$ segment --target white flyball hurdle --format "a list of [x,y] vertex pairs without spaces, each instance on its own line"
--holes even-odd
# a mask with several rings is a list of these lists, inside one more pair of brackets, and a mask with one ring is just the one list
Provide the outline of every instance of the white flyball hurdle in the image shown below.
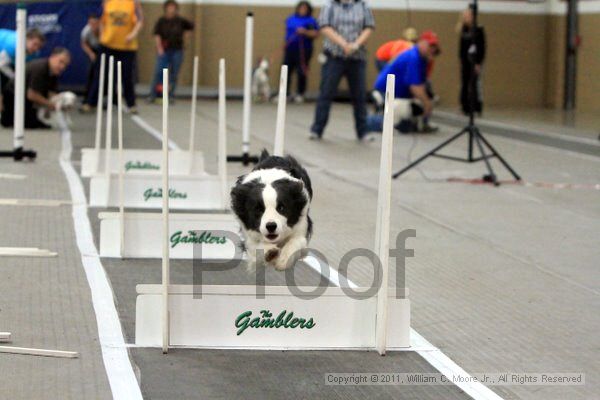
[[[145,212],[125,213],[124,189],[119,184],[119,212],[103,212],[99,214],[100,224],[100,256],[105,257],[162,258],[161,247],[164,236],[161,226],[163,215],[156,212]],[[193,249],[195,243],[203,243],[203,259],[231,259],[235,257],[236,248],[234,243],[218,232],[239,232],[239,224],[232,212],[206,213],[185,213],[169,214],[168,211],[176,200],[170,199],[166,210],[169,220],[168,238],[171,258],[190,259],[194,257]],[[220,154],[225,154],[226,140],[225,61],[220,59],[219,70],[219,100],[218,145]],[[163,145],[161,165],[168,165],[172,152],[168,150],[168,95],[163,90]],[[227,183],[226,160],[224,156],[218,159],[220,174],[219,178],[220,186],[214,195],[219,199],[229,199],[229,188]],[[156,184],[164,192],[166,187],[172,188],[171,182],[165,187],[164,180],[170,181],[170,176],[162,169],[161,182]],[[122,122],[118,122],[119,154],[122,154]],[[121,171],[119,182],[125,183],[128,176]],[[164,212],[165,208],[164,199],[159,199]],[[119,116],[123,114],[119,106]]]
[[[115,207],[120,206],[120,193],[122,193],[124,208],[158,209],[162,207],[161,200],[163,193],[160,184],[162,173],[154,173],[146,171],[127,171],[129,163],[125,149],[119,149],[121,156],[114,157],[114,151],[104,151],[104,171],[93,175],[90,180],[90,207]],[[221,145],[218,152],[219,175],[210,175],[204,172],[189,175],[190,165],[203,169],[203,159],[201,155],[191,157],[195,152],[188,152],[188,158],[179,158],[179,163],[186,171],[185,175],[171,174],[170,179],[171,183],[168,193],[171,209],[188,210],[223,210],[228,208],[229,199],[223,188],[227,184],[225,167],[226,163],[220,160],[227,160],[225,150]],[[111,149],[112,110],[109,106],[107,113],[106,142],[105,149]],[[108,102],[112,102],[112,90],[113,64],[112,56],[109,62]],[[105,165],[115,165],[119,168],[116,174],[112,169],[107,169]],[[119,183],[120,179],[124,179],[123,192],[120,191]],[[192,164],[180,163],[184,159],[189,160]],[[160,166],[164,164],[158,162],[158,171],[162,172]],[[162,157],[162,151],[155,153]],[[118,159],[116,163],[111,162],[114,158]],[[196,110],[191,110],[194,115]]]
[[[106,156],[107,148],[101,148],[103,102],[105,65],[105,54],[101,54],[100,63],[100,77],[97,110],[94,148],[83,148],[81,156],[81,177],[91,177],[106,170],[105,163],[108,159],[110,163],[110,173],[118,174],[121,166],[118,159],[116,149],[110,149],[110,157]],[[194,63],[190,129],[189,136],[189,148],[185,150],[170,150],[170,161],[169,170],[172,175],[201,175],[205,173],[203,152],[195,150],[196,117],[198,74],[198,56],[194,56]],[[162,154],[161,149],[124,149],[122,162],[126,173],[140,172],[150,174],[160,175]],[[112,133],[112,126],[106,126],[107,135]],[[112,89],[112,82],[107,85]],[[108,110],[107,114],[112,112]]]
[[168,259],[164,265],[162,284],[137,285],[136,320],[136,346],[161,347],[166,354],[170,346],[202,348],[282,350],[375,349],[382,355],[387,351],[410,348],[410,305],[407,288],[398,288],[398,293],[388,292],[389,246],[389,227],[393,142],[393,113],[394,75],[388,75],[384,116],[384,127],[381,154],[375,248],[383,269],[382,284],[375,297],[366,295],[367,288],[353,288],[352,296],[347,295],[348,287],[321,287],[322,294],[314,297],[314,287],[299,287],[294,295],[287,286],[267,286],[260,289],[264,296],[258,296],[256,286],[214,285],[169,285]]

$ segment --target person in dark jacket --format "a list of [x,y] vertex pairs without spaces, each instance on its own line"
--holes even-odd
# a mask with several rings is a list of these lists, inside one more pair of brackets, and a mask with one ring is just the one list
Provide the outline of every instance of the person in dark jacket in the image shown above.
[[[460,100],[462,111],[466,114],[470,114],[471,111],[481,114],[483,109],[483,104],[481,86],[481,77],[483,64],[485,59],[486,47],[484,27],[478,26],[475,29],[474,48],[472,39],[473,29],[473,11],[469,8],[463,12],[458,28],[460,35],[459,57],[461,64],[461,87]],[[474,99],[470,97],[471,88],[474,88]],[[473,68],[471,61],[475,64]]]
[[194,23],[179,15],[179,6],[177,2],[173,0],[166,0],[163,5],[164,14],[156,23],[153,30],[157,52],[157,57],[153,79],[150,88],[149,102],[154,102],[155,98],[162,93],[162,89],[158,90],[158,86],[162,87],[162,72],[163,68],[169,68],[169,96],[173,97],[176,87],[179,71],[183,61],[185,37],[194,29]]

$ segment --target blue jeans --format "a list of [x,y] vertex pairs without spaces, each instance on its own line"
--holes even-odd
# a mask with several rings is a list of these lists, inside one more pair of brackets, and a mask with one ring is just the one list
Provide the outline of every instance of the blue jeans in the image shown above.
[[183,60],[183,50],[179,49],[174,49],[172,50],[165,50],[164,54],[157,56],[153,78],[150,88],[150,96],[153,100],[157,95],[156,86],[160,83],[162,83],[163,68],[169,68],[169,96],[172,97],[175,92],[178,74]]
[[384,118],[382,114],[372,114],[367,117],[366,121],[367,131],[370,132],[380,132],[380,134],[383,130],[383,122]]
[[320,91],[316,107],[314,122],[310,130],[321,137],[328,121],[331,105],[341,79],[344,75],[346,77],[350,91],[353,107],[356,133],[359,139],[368,133],[366,123],[367,112],[366,107],[366,62],[363,60],[358,60],[339,58],[329,56],[327,61],[322,68],[320,87]]

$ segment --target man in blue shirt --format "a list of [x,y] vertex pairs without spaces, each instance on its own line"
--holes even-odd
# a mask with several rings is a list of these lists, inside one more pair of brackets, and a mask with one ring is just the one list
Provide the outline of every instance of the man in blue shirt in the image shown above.
[[[0,29],[0,93],[4,92],[4,88],[14,77],[14,66],[16,54],[16,44],[17,38],[16,31],[4,29]],[[34,57],[45,44],[45,36],[37,29],[33,28],[28,31],[26,35],[26,41],[25,45],[27,57],[27,61]]]
[[[0,29],[0,72],[2,75],[2,84],[15,77],[13,68],[16,54],[16,46],[17,36],[16,31],[4,29]],[[45,37],[38,29],[30,29],[26,35],[26,42],[25,46],[28,59],[42,48],[45,42]]]
[[295,102],[300,103],[304,101],[304,94],[306,90],[308,68],[313,50],[313,41],[318,35],[318,23],[312,16],[313,10],[311,4],[307,1],[300,1],[297,5],[294,14],[290,15],[286,20],[285,52],[284,53],[284,64],[288,66],[288,70],[289,78],[287,82],[287,93],[291,96],[290,87],[291,79],[295,70],[297,73],[297,93],[294,97]]
[[[382,102],[382,94],[385,93],[387,76],[389,74],[395,75],[395,123],[410,117],[423,116],[424,123],[421,131],[430,132],[434,130],[426,121],[433,109],[433,105],[426,88],[428,63],[440,52],[437,36],[432,32],[426,32],[413,48],[402,53],[394,60],[384,67],[378,76],[374,86],[375,90],[373,94],[376,101]],[[369,115],[367,122],[370,131],[382,131],[383,115]]]

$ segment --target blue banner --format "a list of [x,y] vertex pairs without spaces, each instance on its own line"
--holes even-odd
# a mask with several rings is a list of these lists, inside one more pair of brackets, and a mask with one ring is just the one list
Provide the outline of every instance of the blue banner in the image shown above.
[[[89,14],[94,13],[100,16],[102,0],[87,0],[75,1],[71,0],[62,2],[43,2],[32,4],[26,4],[27,14],[27,25],[28,29],[36,27],[46,35],[46,44],[39,54],[43,57],[48,56],[52,49],[58,46],[66,47],[72,54],[72,63],[60,79],[61,84],[71,86],[81,86],[86,84],[89,63],[89,59],[80,47],[80,34],[87,22]],[[15,29],[16,5],[0,5],[0,29]]]

